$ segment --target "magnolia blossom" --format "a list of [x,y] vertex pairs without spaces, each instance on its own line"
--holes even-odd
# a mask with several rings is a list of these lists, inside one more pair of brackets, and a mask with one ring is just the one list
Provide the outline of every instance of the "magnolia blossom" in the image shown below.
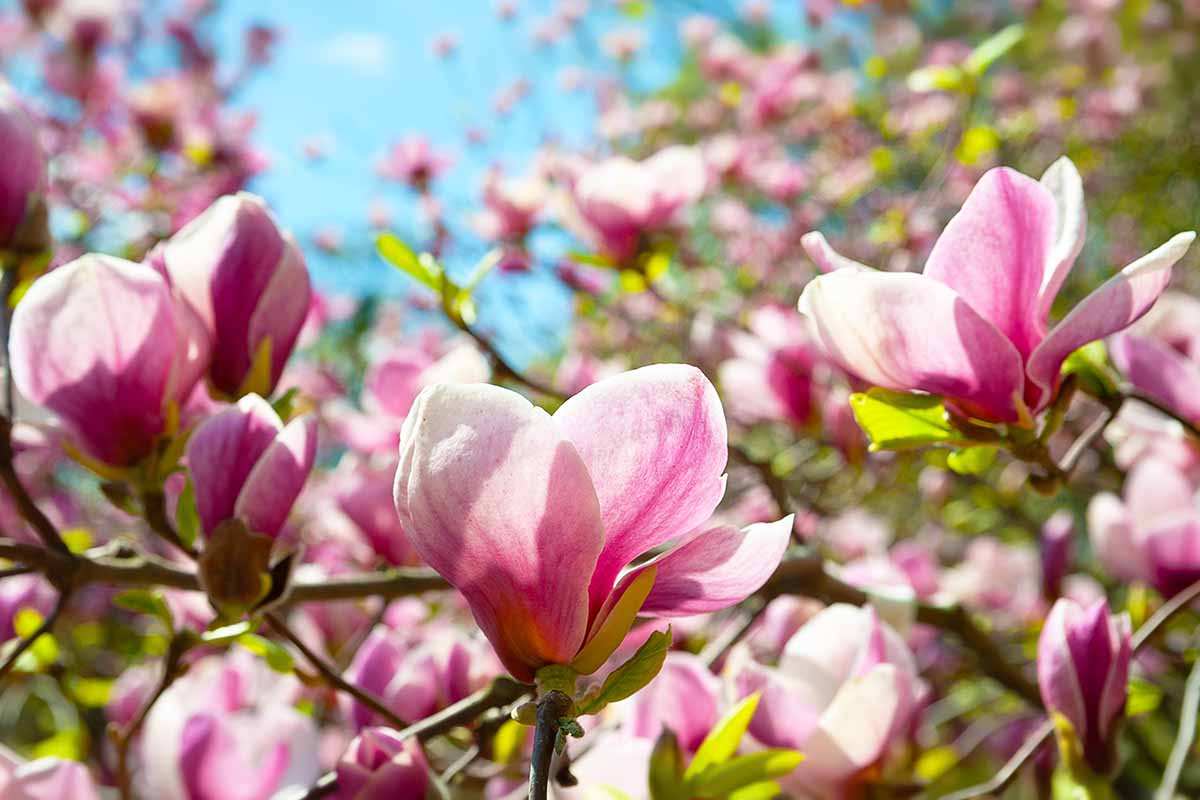
[[424,137],[414,135],[397,141],[377,164],[376,171],[381,177],[408,185],[422,191],[428,187],[429,183],[448,168],[453,162],[448,156],[435,152]]
[[311,304],[310,280],[302,253],[290,235],[281,231],[262,199],[246,192],[221,197],[168,241],[151,259],[201,317],[213,342],[212,360],[208,373],[213,387],[234,398],[248,391],[271,394],[300,333]]
[[1111,772],[1116,765],[1116,743],[1117,727],[1124,714],[1130,662],[1132,657],[1131,624],[1128,614],[1111,615],[1106,599],[1102,597],[1086,608],[1069,599],[1060,599],[1054,604],[1039,638],[1037,660],[1039,688],[1047,709],[1062,715],[1070,722],[1082,748],[1082,755],[1093,769],[1102,774]]
[[[492,385],[438,385],[422,391],[404,424],[395,488],[396,507],[411,543],[425,561],[459,589],[506,668],[519,679],[530,680],[542,665],[574,663],[585,674],[599,667],[632,621],[631,601],[646,616],[682,616],[711,611],[736,603],[761,586],[779,561],[790,537],[791,518],[741,529],[706,524],[725,491],[726,425],[717,392],[695,367],[658,364],[603,380],[574,395],[552,417],[518,394]],[[676,545],[654,559],[623,571],[636,557],[675,539]]]
[[781,783],[789,790],[805,797],[832,798],[845,796],[863,771],[884,759],[892,745],[911,733],[924,691],[912,654],[899,634],[879,620],[873,609],[839,604],[828,607],[806,623],[786,644],[777,668],[767,667],[743,657],[728,668],[740,697],[759,690],[763,694],[749,728],[751,735],[764,746],[793,748],[806,754],[804,762]]
[[319,776],[318,733],[314,719],[292,707],[299,686],[294,678],[281,676],[248,651],[233,648],[225,657],[210,656],[196,663],[163,694],[145,719],[140,745],[143,796],[172,800],[269,800],[288,788],[308,788]]
[[606,255],[619,262],[625,262],[638,254],[643,235],[661,231],[668,226],[679,212],[696,202],[704,193],[708,181],[703,158],[695,148],[673,145],[640,162],[621,156],[615,156],[588,166],[581,173],[572,187],[573,213],[578,215],[578,221],[571,216],[566,220]]
[[396,731],[388,728],[375,727],[365,729],[353,740],[337,764],[337,793],[333,796],[339,800],[424,800],[428,783],[428,765],[418,740],[414,736],[404,740]]
[[732,415],[745,421],[776,420],[803,426],[812,421],[816,407],[816,391],[814,371],[818,364],[818,355],[809,343],[803,320],[793,310],[775,306],[765,306],[754,310],[749,321],[750,334],[738,332],[731,341],[735,356],[721,364],[719,376]]
[[45,159],[38,140],[37,130],[29,118],[17,104],[15,95],[4,85],[0,83],[0,151],[6,154],[0,169],[0,249],[41,250],[47,245],[46,209],[43,197],[45,178]]
[[1195,479],[1167,461],[1151,457],[1138,462],[1127,475],[1122,498],[1106,492],[1095,495],[1088,506],[1088,529],[1093,548],[1102,563],[1116,578],[1149,582],[1164,595],[1171,596],[1183,590],[1200,578],[1200,509],[1197,505],[1197,484]]
[[153,268],[105,255],[89,254],[58,268],[34,282],[14,312],[10,347],[13,379],[19,393],[56,413],[70,430],[71,438],[87,457],[107,465],[126,468],[152,453],[156,440],[168,430],[208,364],[209,340],[195,314],[173,295],[167,283]]
[[76,761],[47,757],[24,763],[14,754],[0,746],[0,796],[8,800],[61,800],[66,797],[75,800],[100,800],[99,789],[85,765]]
[[1052,326],[1047,322],[1050,308],[1084,242],[1086,221],[1081,180],[1072,162],[1062,157],[1037,181],[1006,167],[987,171],[935,244],[923,274],[879,273],[834,252],[820,233],[809,233],[803,240],[806,250],[827,273],[807,285],[799,301],[800,310],[809,318],[813,334],[833,361],[868,383],[895,390],[927,392],[945,397],[960,413],[992,422],[1024,422],[1051,402],[1057,392],[1063,360],[1082,345],[1124,329],[1146,312],[1168,283],[1173,265],[1186,252],[1196,234],[1183,232],[1123,269]]
[[1127,332],[1112,339],[1109,344],[1109,353],[1115,365],[1135,387],[1187,419],[1200,421],[1200,304],[1196,299],[1178,293],[1166,292],[1152,312]]
[[525,238],[535,225],[539,214],[547,198],[548,188],[544,180],[535,174],[521,179],[507,179],[496,169],[487,174],[483,185],[482,198],[486,209],[475,219],[475,227],[484,238],[500,241],[519,242]]
[[311,416],[298,417],[285,425],[270,404],[257,395],[250,394],[203,422],[188,440],[186,456],[195,494],[196,509],[204,532],[211,535],[223,521],[236,518],[245,522],[251,532],[273,537],[278,535],[311,470],[316,452],[316,419]]

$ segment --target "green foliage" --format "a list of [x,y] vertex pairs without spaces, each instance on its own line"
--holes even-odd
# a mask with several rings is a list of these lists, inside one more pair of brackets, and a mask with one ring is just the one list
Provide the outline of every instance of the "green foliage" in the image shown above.
[[664,631],[654,631],[630,659],[610,673],[599,688],[588,693],[579,703],[579,714],[595,714],[610,704],[627,698],[646,686],[660,671],[672,640],[671,629]]
[[281,673],[291,673],[294,669],[294,661],[290,652],[278,643],[254,633],[243,633],[236,638],[238,644],[263,659],[271,669]]
[[949,468],[960,475],[979,475],[985,472],[994,462],[997,450],[995,446],[981,445],[954,450],[948,454],[946,463]]
[[112,599],[114,604],[131,611],[153,617],[163,624],[169,635],[174,633],[175,628],[172,614],[161,592],[148,590],[136,589],[123,592]]
[[853,394],[850,399],[851,408],[860,426],[870,439],[872,450],[900,450],[935,444],[966,444],[965,437],[950,424],[943,400],[936,396],[898,392],[874,386],[866,392]]
[[193,546],[199,534],[200,528],[200,522],[196,505],[194,486],[189,478],[180,494],[177,502],[175,515],[176,529],[183,544],[189,547]]

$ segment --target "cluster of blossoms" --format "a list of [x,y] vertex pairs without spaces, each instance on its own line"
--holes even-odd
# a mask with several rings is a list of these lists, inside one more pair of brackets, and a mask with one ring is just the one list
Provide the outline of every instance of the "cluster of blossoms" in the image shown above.
[[[313,283],[302,246],[246,183],[266,165],[249,141],[253,120],[229,107],[238,86],[267,61],[275,33],[255,26],[231,75],[201,33],[210,4],[188,3],[159,19],[131,3],[40,0],[0,14],[0,58],[40,65],[45,88],[0,91],[0,259],[6,362],[0,420],[0,796],[16,800],[374,798],[853,798],[879,795],[982,796],[1006,787],[972,782],[997,773],[1019,793],[1103,798],[1163,784],[1166,797],[1196,792],[1195,771],[1176,769],[1194,737],[1175,723],[1195,717],[1194,603],[1200,595],[1200,310],[1186,274],[1199,159],[1158,151],[1186,121],[1176,106],[1200,33],[1197,3],[1151,3],[1138,15],[1109,2],[970,4],[930,22],[901,3],[805,2],[806,45],[777,34],[771,3],[746,2],[735,20],[697,14],[678,20],[679,80],[652,92],[621,83],[649,49],[645,4],[561,0],[542,18],[513,1],[494,4],[499,25],[529,25],[538,53],[601,30],[604,67],[559,75],[562,89],[596,94],[595,146],[543,145],[525,169],[489,167],[473,207],[448,213],[455,148],[412,134],[394,140],[373,165],[377,177],[412,195],[430,223],[417,250],[382,232],[378,254],[415,280],[411,298],[343,298]],[[576,316],[546,358],[512,359],[494,328],[495,294],[530,279],[570,292]],[[140,82],[123,79],[148,25],[174,42],[179,67]],[[532,84],[525,78],[500,90],[495,114],[516,114]],[[450,31],[430,43],[433,57],[450,63],[465,45]],[[311,238],[326,253],[341,252],[341,233],[328,227]],[[390,228],[390,208],[375,205],[370,230]],[[305,156],[324,159],[329,144],[312,137]]]

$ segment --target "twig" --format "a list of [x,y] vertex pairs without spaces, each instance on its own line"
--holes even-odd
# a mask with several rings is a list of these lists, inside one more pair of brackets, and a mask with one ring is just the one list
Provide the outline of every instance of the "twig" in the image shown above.
[[531,755],[528,800],[547,800],[551,764],[560,728],[560,718],[569,711],[572,701],[565,693],[557,690],[550,690],[538,701],[534,741]]
[[187,648],[183,638],[176,636],[171,641],[163,661],[163,673],[152,694],[142,706],[132,721],[118,731],[114,729],[113,738],[117,753],[116,780],[119,793],[122,800],[132,800],[132,777],[129,767],[129,748],[134,738],[140,730],[152,708],[180,674],[180,661]]
[[1028,737],[1023,745],[995,775],[987,781],[941,797],[939,800],[966,800],[991,794],[997,794],[1005,789],[1015,778],[1026,762],[1031,758],[1050,736],[1054,729],[1053,722],[1047,720]]
[[330,796],[338,791],[337,777],[336,772],[331,771],[322,775],[308,791],[298,800],[319,800]]
[[432,715],[414,723],[401,731],[399,736],[403,739],[414,737],[421,741],[426,741],[436,736],[473,720],[489,710],[510,704],[532,691],[532,687],[509,678],[502,676],[497,678],[487,687]]
[[750,455],[745,449],[738,445],[731,443],[727,447],[731,457],[756,471],[762,484],[770,493],[779,515],[790,514],[791,504],[790,494],[785,483],[774,471],[770,463],[757,460]]
[[724,635],[715,639],[700,651],[699,657],[707,667],[712,668],[749,632],[766,607],[766,603],[751,597],[747,602],[748,607],[740,620],[726,631]]
[[1200,581],[1197,581],[1173,597],[1156,611],[1135,633],[1132,638],[1132,646],[1135,651],[1139,650],[1162,627],[1166,624],[1177,614],[1186,608],[1195,600],[1200,597]]
[[20,516],[27,521],[46,547],[60,553],[65,553],[69,551],[54,525],[35,503],[29,495],[15,469],[12,446],[12,420],[7,417],[0,417],[0,480],[16,504]]
[[457,759],[445,770],[441,777],[443,781],[447,784],[451,782],[476,759],[480,756],[480,750],[479,746],[473,744]]
[[1160,786],[1155,794],[1155,800],[1172,800],[1175,796],[1176,789],[1183,769],[1186,764],[1194,741],[1200,700],[1200,657],[1194,663],[1187,679],[1180,720],[1177,733]]
[[1106,404],[1104,413],[1097,417],[1081,435],[1073,442],[1060,463],[1060,468],[1064,474],[1070,475],[1074,470],[1082,456],[1095,441],[1106,429],[1119,412],[1123,402],[1123,398],[1112,404]]
[[1182,416],[1168,405],[1150,395],[1132,388],[1125,388],[1121,394],[1121,398],[1126,400],[1132,399],[1150,406],[1159,412],[1169,417],[1177,422],[1193,437],[1200,439],[1200,428],[1192,421]]
[[321,675],[328,684],[341,691],[352,696],[398,729],[405,728],[408,724],[393,711],[379,698],[371,692],[347,681],[338,670],[328,663],[319,655],[306,645],[300,637],[292,631],[277,613],[266,613],[265,618],[269,626],[285,638],[298,650]]
[[50,613],[46,616],[35,630],[30,635],[19,640],[13,650],[8,654],[0,665],[0,679],[4,678],[14,667],[22,654],[27,650],[43,635],[51,630],[64,609],[69,599],[69,595],[63,592],[58,598]]
[[164,494],[160,491],[152,490],[142,494],[142,502],[145,521],[156,534],[173,545],[194,560],[198,554],[195,548],[186,544],[182,539],[169,519],[166,512],[166,502]]
[[528,377],[510,364],[489,340],[464,322],[458,322],[458,327],[470,336],[493,364],[495,369],[503,376],[509,379],[551,399],[562,401],[567,399],[567,395],[546,383]]

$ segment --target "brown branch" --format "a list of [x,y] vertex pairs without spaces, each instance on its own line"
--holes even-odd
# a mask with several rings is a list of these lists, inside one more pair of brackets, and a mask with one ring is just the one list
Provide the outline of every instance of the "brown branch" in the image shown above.
[[457,319],[452,315],[448,315],[457,324],[459,328],[471,337],[492,363],[494,368],[500,375],[548,398],[560,401],[567,400],[567,395],[546,383],[530,378],[510,364],[489,340],[464,322]]
[[162,491],[152,490],[141,494],[144,518],[151,529],[159,536],[193,559],[197,558],[198,554],[194,546],[190,546],[184,542],[168,517],[166,510],[166,500]]
[[405,728],[407,723],[388,707],[385,702],[368,690],[354,685],[345,679],[337,669],[328,663],[318,654],[306,645],[303,641],[285,622],[277,613],[271,612],[264,615],[268,625],[292,644],[322,676],[326,683],[351,696],[383,718],[391,725],[397,728]]
[[414,737],[423,742],[457,727],[464,725],[490,710],[508,705],[533,691],[533,687],[504,676],[495,679],[488,686],[434,714],[414,723],[400,731],[400,736],[405,739]]
[[0,481],[16,504],[20,516],[28,522],[38,537],[46,547],[60,553],[67,553],[68,549],[59,534],[55,526],[30,497],[15,469],[11,435],[13,430],[10,418],[0,417]]
[[531,756],[528,800],[547,800],[551,764],[560,727],[560,720],[569,710],[574,702],[564,693],[557,690],[550,690],[538,701],[534,741]]
[[148,715],[153,707],[181,673],[181,659],[187,649],[186,639],[176,636],[171,639],[166,656],[163,661],[163,673],[152,694],[141,707],[132,721],[121,729],[112,728],[110,734],[117,752],[116,781],[121,800],[132,800],[132,776],[129,765],[129,749],[133,740],[142,727]]

